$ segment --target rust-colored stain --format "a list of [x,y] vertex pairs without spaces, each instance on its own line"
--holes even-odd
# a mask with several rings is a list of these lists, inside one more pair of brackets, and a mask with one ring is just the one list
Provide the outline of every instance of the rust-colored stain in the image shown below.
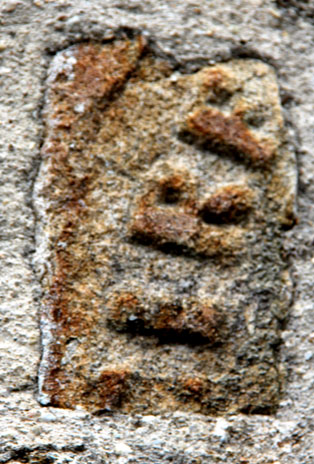
[[227,186],[210,197],[203,203],[200,209],[200,215],[206,223],[226,224],[234,222],[235,223],[241,221],[249,211],[252,205],[252,191],[248,189],[239,188],[236,186]]
[[[85,403],[91,395],[88,375],[86,375],[86,366],[80,366],[77,379],[74,384],[74,390],[68,398],[68,392],[71,388],[73,374],[72,370],[65,372],[61,365],[65,348],[69,338],[89,335],[95,321],[88,308],[90,299],[96,298],[94,290],[85,287],[78,291],[74,283],[90,273],[91,259],[83,246],[77,246],[77,235],[81,223],[88,220],[88,209],[85,202],[93,174],[92,167],[87,167],[88,173],[77,174],[71,162],[71,151],[71,143],[75,143],[76,152],[80,153],[85,144],[94,139],[97,131],[98,116],[95,104],[96,99],[102,109],[105,100],[122,86],[130,72],[134,69],[137,58],[141,55],[144,46],[141,37],[134,45],[129,42],[122,42],[115,46],[105,48],[92,44],[84,44],[76,49],[73,79],[66,79],[66,71],[61,71],[55,81],[52,99],[58,99],[58,105],[52,104],[50,119],[53,123],[53,130],[47,125],[47,138],[42,150],[43,157],[49,157],[50,162],[49,181],[45,188],[49,193],[53,190],[52,198],[55,213],[58,218],[58,236],[55,242],[55,268],[46,298],[46,303],[54,327],[52,331],[54,339],[50,347],[49,366],[45,374],[45,389],[51,397],[51,405],[69,407],[78,401]],[[120,380],[106,381],[104,385],[98,380],[96,390],[100,398],[108,398],[107,402],[116,405],[117,391],[122,389],[124,373]],[[88,123],[80,112],[80,105],[84,105],[84,111],[88,112]],[[105,396],[104,389],[109,389]]]
[[243,157],[254,163],[264,164],[271,159],[274,154],[272,150],[268,148],[266,144],[261,144],[252,134],[238,116],[226,116],[219,111],[211,108],[199,109],[188,118],[188,128],[194,133],[203,137],[215,147],[220,150],[230,152]]
[[[272,342],[278,339],[279,326],[274,314],[285,313],[291,291],[281,244],[283,230],[294,223],[295,167],[293,155],[286,150],[283,127],[275,76],[268,66],[253,60],[237,60],[203,69],[190,75],[173,70],[170,63],[154,55],[141,36],[132,40],[126,38],[105,44],[93,43],[78,44],[57,54],[50,66],[44,110],[45,132],[41,167],[35,187],[35,202],[38,215],[38,249],[36,263],[44,292],[41,317],[43,352],[39,373],[40,403],[72,409],[80,405],[94,412],[115,410],[153,413],[181,408],[212,414],[241,411],[270,413],[277,408],[282,383]],[[187,131],[192,138],[183,141],[182,134]]]

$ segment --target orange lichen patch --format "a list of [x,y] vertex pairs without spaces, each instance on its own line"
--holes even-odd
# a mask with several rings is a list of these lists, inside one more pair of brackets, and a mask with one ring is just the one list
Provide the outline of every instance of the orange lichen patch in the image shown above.
[[187,123],[189,130],[193,133],[204,138],[215,147],[220,150],[228,152],[235,152],[238,156],[242,156],[253,163],[264,164],[272,158],[274,154],[266,145],[262,145],[254,136],[241,119],[235,116],[226,116],[218,110],[210,108],[197,109],[193,114],[189,116]]
[[[100,44],[82,44],[70,49],[72,53],[71,69],[67,66],[61,67],[51,85],[48,95],[49,106],[45,109],[47,138],[43,148],[43,154],[53,153],[53,145],[62,143],[63,148],[68,141],[67,151],[73,152],[73,149],[69,150],[69,144],[79,150],[88,143],[94,140],[98,132],[101,115],[99,111],[105,108],[115,92],[119,91],[123,86],[131,73],[136,67],[138,61],[145,48],[145,41],[140,37],[135,41],[120,41],[103,48]],[[85,122],[88,117],[88,124]]]
[[234,185],[229,185],[219,190],[204,202],[200,208],[199,214],[205,222],[211,224],[225,224],[236,223],[243,219],[252,207],[253,193],[250,189]]
[[72,335],[81,334],[90,327],[92,323],[87,317],[82,318],[84,304],[81,304],[81,308],[75,310],[73,303],[78,295],[77,289],[73,285],[73,281],[88,264],[89,259],[86,250],[82,250],[81,247],[76,247],[76,253],[71,252],[71,247],[75,247],[75,243],[77,230],[80,220],[86,219],[86,212],[81,205],[79,200],[84,196],[84,188],[82,183],[69,179],[69,183],[74,187],[63,199],[64,203],[60,208],[60,221],[62,225],[55,249],[55,258],[56,266],[54,274],[46,301],[50,309],[50,313],[54,321],[62,327],[62,331],[67,332]]
[[124,331],[137,332],[148,331],[152,334],[170,339],[184,341],[188,342],[196,337],[200,340],[204,339],[213,343],[219,339],[219,332],[223,322],[222,314],[217,311],[210,303],[204,304],[194,301],[175,302],[171,303],[157,302],[150,302],[146,305],[143,300],[130,293],[123,293],[119,295],[113,295],[110,299],[107,306],[109,310],[108,316],[108,320],[115,329]]

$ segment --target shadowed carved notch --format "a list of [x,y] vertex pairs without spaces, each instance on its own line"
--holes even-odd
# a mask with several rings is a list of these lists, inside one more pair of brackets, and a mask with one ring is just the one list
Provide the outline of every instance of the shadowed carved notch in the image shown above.
[[183,178],[179,175],[174,175],[170,177],[165,178],[160,181],[160,192],[159,199],[161,203],[170,204],[174,204],[179,202],[182,196],[182,192],[184,191],[185,183]]
[[223,314],[216,309],[212,302],[201,302],[191,298],[183,301],[171,302],[160,301],[154,304],[146,303],[139,297],[131,293],[112,294],[107,304],[109,325],[116,330],[157,336],[162,340],[169,342],[198,343],[207,343],[214,344],[222,339]]

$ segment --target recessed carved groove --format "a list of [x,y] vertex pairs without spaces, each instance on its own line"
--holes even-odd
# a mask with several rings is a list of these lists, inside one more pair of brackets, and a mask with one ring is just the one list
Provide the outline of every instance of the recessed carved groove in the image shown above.
[[184,184],[184,180],[179,176],[173,176],[173,177],[162,179],[160,183],[160,202],[167,204],[174,204],[179,202],[181,197],[182,192],[182,188]]
[[156,335],[162,340],[172,343],[176,342],[185,343],[208,343],[213,344],[221,340],[222,336],[223,314],[216,309],[211,302],[203,303],[191,299],[169,303],[160,301],[152,304],[148,301],[146,304],[135,295],[131,293],[120,293],[110,297],[107,306],[109,310],[108,317],[111,326],[117,330],[126,331],[133,333]]

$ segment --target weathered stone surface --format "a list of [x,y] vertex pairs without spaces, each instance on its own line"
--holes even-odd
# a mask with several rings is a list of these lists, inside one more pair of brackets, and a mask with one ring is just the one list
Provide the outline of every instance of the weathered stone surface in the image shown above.
[[[0,256],[1,260],[0,291],[0,380],[0,461],[11,463],[32,462],[39,458],[56,463],[95,463],[194,464],[198,463],[303,464],[313,462],[314,423],[314,358],[313,354],[314,296],[313,276],[314,272],[313,238],[314,234],[314,112],[313,77],[314,73],[313,24],[312,2],[274,2],[270,0],[248,0],[213,2],[189,0],[134,1],[124,0],[64,0],[56,2],[41,0],[2,0],[0,8],[0,104],[1,108],[0,139]],[[152,415],[109,413],[95,415],[80,409],[44,407],[37,402],[37,370],[41,352],[39,341],[40,285],[32,266],[35,226],[42,223],[32,206],[33,180],[38,168],[43,130],[41,112],[48,68],[52,55],[72,44],[92,40],[107,41],[124,34],[127,27],[129,31],[142,31],[153,43],[154,50],[169,58],[181,73],[191,73],[203,67],[241,57],[260,59],[275,69],[290,148],[297,153],[298,183],[298,224],[284,235],[284,246],[294,284],[294,299],[281,332],[282,341],[277,356],[277,365],[288,370],[276,414],[229,414],[223,418],[181,410]],[[50,262],[42,246],[41,263]],[[297,3],[305,7],[297,9]]]
[[291,287],[281,246],[283,231],[294,224],[295,162],[293,154],[287,150],[275,75],[270,67],[256,60],[232,60],[226,63],[202,68],[193,74],[182,74],[167,62],[153,55],[141,36],[133,40],[122,40],[103,45],[92,43],[75,45],[57,54],[50,65],[44,109],[45,133],[41,166],[35,186],[36,207],[39,219],[36,266],[44,289],[41,320],[43,351],[39,375],[41,404],[72,408],[80,404],[92,411],[119,408],[123,411],[150,412],[180,408],[214,414],[232,411],[272,413],[276,408],[280,397],[282,378],[276,360],[280,321],[285,318],[290,301]]

